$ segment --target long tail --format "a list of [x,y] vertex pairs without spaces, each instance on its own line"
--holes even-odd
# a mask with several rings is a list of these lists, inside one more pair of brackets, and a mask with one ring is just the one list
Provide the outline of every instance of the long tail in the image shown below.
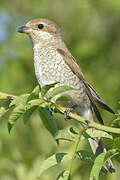
[[[88,140],[90,144],[92,150],[96,157],[97,156],[101,153],[104,152],[108,151],[104,148],[104,146],[100,138],[94,138],[94,139],[92,138],[88,138]],[[109,171],[110,173],[114,173],[115,171],[115,169],[111,160],[110,158],[105,164],[104,167],[107,173]],[[83,116],[86,120],[87,119],[91,121],[94,121],[93,118],[92,110],[90,109],[88,109],[86,114],[86,110],[83,114]],[[84,125],[83,126],[84,128]]]
[[[106,150],[103,145],[100,138],[97,138],[93,139],[89,138],[88,140],[92,149],[93,152],[97,157],[100,153],[105,152],[106,152]],[[114,173],[115,171],[115,169],[111,160],[112,159],[108,160],[105,164],[104,167],[106,170],[107,171],[111,172],[109,173]]]

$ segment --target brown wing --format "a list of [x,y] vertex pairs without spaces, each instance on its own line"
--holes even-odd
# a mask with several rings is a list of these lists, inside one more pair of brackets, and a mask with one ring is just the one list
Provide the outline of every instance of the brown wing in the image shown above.
[[97,105],[101,105],[101,107],[113,113],[113,112],[101,99],[97,94],[95,91],[85,80],[79,65],[78,64],[72,55],[68,53],[61,49],[57,49],[57,50],[63,57],[67,65],[71,68],[72,72],[78,76],[81,81],[82,79],[82,81],[84,84],[86,88],[86,92],[89,98],[94,111],[96,116],[102,125],[103,124],[104,124],[101,116],[97,107]]

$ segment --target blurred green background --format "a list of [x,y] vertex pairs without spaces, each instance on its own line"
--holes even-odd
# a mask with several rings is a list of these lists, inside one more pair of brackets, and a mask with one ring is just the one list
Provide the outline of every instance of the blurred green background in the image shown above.
[[[96,0],[81,0],[77,1],[73,0],[28,0],[22,1],[10,0],[0,0],[0,91],[18,95],[24,93],[30,92],[37,84],[33,66],[33,55],[32,44],[27,36],[22,34],[17,33],[17,27],[23,25],[28,21],[32,19],[41,17],[50,19],[56,22],[60,26],[63,33],[64,40],[75,58],[77,59],[80,64],[87,81],[91,84],[108,104],[117,112],[119,108],[118,102],[120,99],[120,0]],[[58,150],[68,152],[72,150],[72,145],[62,142],[60,147],[58,147],[51,136],[43,126],[41,121],[37,113],[35,113],[30,120],[27,125],[24,125],[22,119],[18,121],[16,126],[13,129],[10,136],[7,129],[7,117],[0,121],[0,180],[36,180],[36,173],[44,159],[56,152]],[[73,180],[86,180],[88,179],[91,167],[88,165],[80,161],[76,161],[73,172]],[[39,179],[44,180],[53,180],[59,173],[63,166],[50,169]],[[116,160],[115,165],[118,172],[113,175],[102,176],[101,179],[110,180],[115,180],[119,179],[120,174],[119,170],[120,166]],[[70,126],[70,122],[66,122],[58,116],[57,121],[59,128]],[[102,112],[106,124],[109,124],[114,117],[105,112]],[[81,148],[86,147],[90,149],[88,144],[83,143]]]

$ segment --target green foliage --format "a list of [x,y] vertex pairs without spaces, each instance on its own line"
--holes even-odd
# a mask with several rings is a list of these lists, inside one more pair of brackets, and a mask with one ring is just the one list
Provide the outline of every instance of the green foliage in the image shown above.
[[65,140],[68,141],[66,140],[71,141],[75,141],[75,135],[70,134],[70,132],[64,129],[60,130],[58,130],[55,136],[55,139],[58,140]]
[[36,105],[34,106],[33,106],[26,110],[24,113],[23,119],[25,124],[27,123],[27,122],[30,118],[30,117],[37,108],[39,106]]
[[25,113],[25,106],[22,104],[19,105],[13,109],[13,110],[9,118],[8,123],[8,127],[9,133],[11,130],[11,129],[17,120],[18,119],[22,116],[21,115]]
[[57,83],[54,83],[50,85],[45,85],[41,90],[41,94],[43,98],[49,90],[49,89],[54,87]]
[[114,146],[115,148],[120,149],[120,137],[118,137],[114,139]]
[[63,170],[57,178],[57,180],[70,180],[70,175],[68,170],[64,171]]
[[54,89],[50,92],[49,97],[50,99],[60,94],[61,93],[63,93],[67,91],[74,90],[74,88],[67,86],[61,86],[59,87],[58,87]]
[[9,110],[4,108],[6,107],[1,107],[0,110],[0,118]]
[[45,160],[40,169],[38,177],[39,176],[40,177],[43,172],[49,168],[53,166],[57,165],[62,162],[66,161],[71,160],[71,156],[66,153],[59,153],[52,155],[52,156]]
[[89,128],[86,132],[88,133],[91,138],[95,138],[99,137],[104,138],[108,138],[112,140],[113,140],[113,139],[112,135],[111,135],[106,132],[98,130],[90,129]]
[[76,155],[76,159],[77,158],[88,163],[91,163],[93,166],[93,164],[95,160],[95,155],[94,155],[91,153],[85,150],[80,150],[78,151],[77,151],[75,155]]
[[57,131],[57,127],[56,122],[50,112],[44,108],[43,107],[39,107],[39,109],[40,117],[44,125],[50,133],[54,136]]
[[[70,127],[68,130],[64,128],[59,131],[55,120],[53,116],[52,112],[57,112],[55,111],[56,107],[61,113],[64,113],[65,108],[53,102],[52,99],[57,95],[61,94],[66,91],[70,91],[74,89],[66,86],[55,87],[56,83],[44,86],[40,90],[38,86],[30,93],[21,95],[13,98],[9,101],[9,95],[4,96],[4,103],[1,107],[0,113],[1,117],[10,111],[8,121],[8,131],[10,132],[12,127],[16,124],[17,121],[22,115],[24,123],[28,122],[31,116],[35,110],[38,110],[40,118],[42,121],[44,126],[54,138],[57,142],[61,141],[70,142],[75,145],[73,153],[67,152],[69,153],[63,152],[55,153],[51,156],[46,159],[43,163],[38,171],[38,175],[40,178],[45,171],[54,166],[59,165],[64,162],[64,163],[69,160],[69,163],[67,169],[63,169],[61,173],[57,177],[58,180],[67,180],[71,179],[72,175],[72,170],[73,164],[75,159],[78,160],[89,163],[93,166],[91,172],[90,176],[90,180],[94,179],[97,180],[99,179],[99,175],[104,169],[104,165],[106,161],[116,155],[120,154],[120,147],[119,143],[120,137],[114,138],[113,138],[112,134],[107,133],[110,132],[116,134],[116,133],[120,136],[120,131],[115,128],[104,126],[104,132],[102,129],[103,125],[92,123],[91,125],[78,115],[70,113],[70,117],[77,121],[78,124],[84,123],[87,126],[81,130],[80,130],[74,126]],[[79,144],[83,139],[87,139],[89,138],[102,138],[109,139],[114,142],[114,149],[110,149],[109,151],[101,153],[97,157],[88,151],[79,149]],[[100,130],[93,128],[93,124],[97,125],[95,127]],[[53,110],[50,113],[49,109]],[[6,101],[5,99],[6,96]],[[3,102],[3,97],[2,100]]]
[[94,180],[99,180],[99,174],[102,167],[108,159],[109,159],[118,154],[120,154],[120,151],[114,149],[112,150],[112,149],[106,152],[101,153],[100,155],[96,157],[93,167],[91,172],[90,179],[91,180],[96,179]]

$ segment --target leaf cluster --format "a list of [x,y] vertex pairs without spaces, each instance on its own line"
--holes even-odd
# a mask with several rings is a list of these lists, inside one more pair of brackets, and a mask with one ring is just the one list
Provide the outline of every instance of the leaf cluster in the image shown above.
[[[54,154],[46,159],[41,166],[38,173],[39,178],[43,172],[52,167],[61,163],[68,161],[70,162],[68,168],[63,170],[58,176],[56,180],[70,180],[72,175],[72,168],[74,159],[84,161],[91,164],[92,168],[90,176],[90,180],[94,179],[99,180],[99,174],[105,172],[104,165],[107,160],[115,156],[120,154],[120,134],[119,129],[110,127],[104,126],[104,130],[102,125],[96,125],[97,129],[93,130],[92,125],[87,124],[87,122],[81,117],[70,112],[70,117],[77,121],[79,124],[84,123],[86,126],[82,131],[77,128],[73,126],[66,130],[65,128],[60,130],[59,131],[55,120],[52,114],[52,111],[59,113],[64,113],[65,108],[57,104],[60,100],[64,101],[69,100],[65,97],[58,97],[55,102],[51,100],[57,96],[64,92],[69,91],[74,89],[67,86],[63,86],[57,87],[58,82],[53,84],[47,85],[41,88],[38,86],[35,87],[31,93],[23,94],[19,96],[8,95],[4,93],[0,93],[0,100],[1,104],[0,111],[0,118],[10,111],[8,121],[8,131],[10,132],[12,128],[16,123],[18,119],[22,117],[25,125],[35,110],[39,111],[40,120],[41,119],[45,127],[50,133],[59,145],[59,141],[67,141],[71,142],[74,146],[74,153],[59,152]],[[86,150],[79,149],[79,144],[82,139],[87,139],[90,138],[97,138],[108,139],[112,141],[113,145],[111,149],[106,152],[102,153],[96,157],[95,155]],[[120,119],[118,113],[116,120],[114,120],[112,126],[114,126],[118,123]],[[116,133],[117,133],[117,138],[114,134]]]

